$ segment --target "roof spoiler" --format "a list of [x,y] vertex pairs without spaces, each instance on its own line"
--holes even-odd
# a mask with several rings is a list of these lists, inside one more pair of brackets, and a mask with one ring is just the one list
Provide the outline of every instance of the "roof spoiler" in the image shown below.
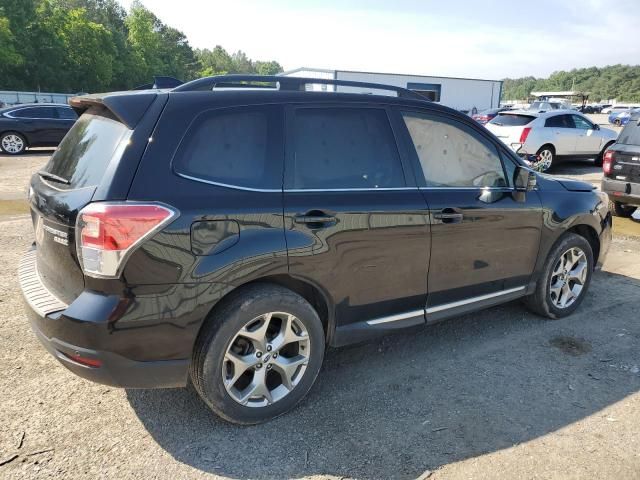
[[185,83],[173,77],[167,76],[154,76],[154,81],[155,82],[141,85],[134,88],[131,90],[137,90],[160,89],[170,89],[175,88]]
[[88,109],[94,106],[101,106],[109,110],[116,118],[130,129],[134,129],[140,121],[149,107],[157,97],[158,93],[147,90],[138,92],[120,92],[79,96],[70,98],[68,104],[80,115]]

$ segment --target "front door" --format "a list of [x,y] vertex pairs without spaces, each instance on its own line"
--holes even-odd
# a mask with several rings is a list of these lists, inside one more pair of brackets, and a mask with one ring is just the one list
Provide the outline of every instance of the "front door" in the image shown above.
[[334,344],[346,343],[357,339],[368,328],[397,327],[424,322],[424,310],[427,286],[427,269],[430,252],[430,229],[426,204],[400,156],[386,110],[382,108],[315,106],[293,106],[288,110],[287,157],[285,168],[284,212],[290,274],[313,284],[325,292],[335,307],[336,337]]
[[427,320],[439,318],[464,306],[476,307],[482,303],[515,297],[523,294],[532,274],[537,257],[542,221],[541,203],[536,191],[521,195],[513,191],[513,176],[516,164],[505,155],[503,163],[498,146],[477,127],[469,125],[446,116],[434,115],[413,111],[406,111],[401,114],[406,126],[406,138],[412,149],[418,183],[429,207],[432,235],[432,248],[428,280],[429,288],[427,308]]
[[601,137],[593,124],[588,120],[580,115],[573,114],[572,116],[576,131],[576,154],[581,155],[595,155],[599,154],[602,147]]

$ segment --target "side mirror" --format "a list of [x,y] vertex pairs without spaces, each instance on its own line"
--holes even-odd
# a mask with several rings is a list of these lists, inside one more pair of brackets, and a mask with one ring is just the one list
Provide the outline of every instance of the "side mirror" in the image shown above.
[[594,124],[594,130],[600,130],[600,128],[599,124]]
[[514,180],[515,190],[521,192],[528,192],[533,190],[536,186],[537,182],[537,178],[536,173],[522,166],[518,166],[515,171]]

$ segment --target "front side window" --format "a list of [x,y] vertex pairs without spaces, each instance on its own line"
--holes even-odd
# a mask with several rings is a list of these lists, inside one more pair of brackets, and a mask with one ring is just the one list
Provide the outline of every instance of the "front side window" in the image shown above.
[[282,189],[282,118],[279,107],[246,107],[226,110],[212,110],[201,114],[194,121],[177,151],[173,161],[173,168],[176,173],[206,181],[245,188],[266,189]]
[[589,130],[593,129],[593,125],[588,121],[582,117],[578,115],[572,115],[573,123],[574,121],[575,128]]
[[77,115],[73,109],[66,107],[57,107],[56,110],[57,110],[58,118],[66,120],[73,120],[77,119]]
[[430,117],[416,113],[403,113],[403,117],[415,149],[424,177],[426,185],[432,187],[508,187],[501,160],[495,147],[461,124],[450,120]]
[[394,136],[385,109],[353,108],[300,108],[295,110],[293,133],[293,164],[287,167],[287,188],[300,189],[360,189],[405,187],[406,183]]

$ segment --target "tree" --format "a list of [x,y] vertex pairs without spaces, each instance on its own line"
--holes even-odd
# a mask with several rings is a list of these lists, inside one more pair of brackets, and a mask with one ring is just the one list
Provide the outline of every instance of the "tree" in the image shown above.
[[279,63],[275,61],[269,61],[265,62],[261,61],[256,61],[255,66],[256,72],[261,75],[274,75],[282,72],[284,70]]

